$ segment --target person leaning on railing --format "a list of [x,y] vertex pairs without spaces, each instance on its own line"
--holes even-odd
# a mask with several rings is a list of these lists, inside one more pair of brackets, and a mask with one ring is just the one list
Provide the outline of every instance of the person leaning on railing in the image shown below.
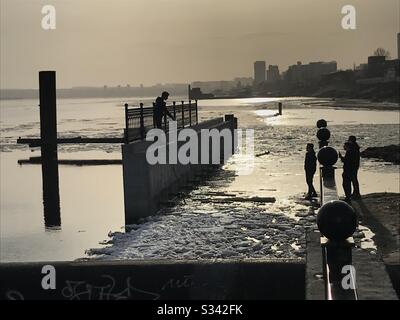
[[169,96],[169,92],[164,91],[163,93],[162,91],[161,97],[157,97],[154,108],[154,117],[155,127],[158,128],[162,129],[162,121],[165,115],[169,116],[172,120],[176,120],[175,119],[171,113],[167,110],[166,104],[166,100],[167,100]]

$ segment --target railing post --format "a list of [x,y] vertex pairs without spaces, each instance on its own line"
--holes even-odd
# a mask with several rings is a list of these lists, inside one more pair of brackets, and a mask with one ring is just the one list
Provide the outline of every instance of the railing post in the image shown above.
[[196,118],[196,124],[198,124],[198,101],[196,98],[195,103]]
[[156,105],[154,101],[153,104],[153,127],[156,128],[155,113],[155,107]]
[[189,125],[191,128],[192,124],[192,113],[191,100],[189,100]]
[[140,103],[140,135],[142,140],[144,139],[145,131],[144,123],[143,112],[143,103]]
[[129,126],[128,109],[128,105],[126,102],[124,106],[125,108],[125,134],[124,132],[125,137],[123,138],[125,138],[125,142],[126,144],[129,143]]
[[175,121],[176,121],[176,103],[177,102],[173,101],[173,113]]
[[182,122],[182,128],[186,127],[185,126],[184,110],[184,101],[181,101],[181,106]]
[[[167,131],[167,115],[165,112],[164,117],[163,121],[164,119],[164,130]],[[166,107],[167,109],[167,106]]]

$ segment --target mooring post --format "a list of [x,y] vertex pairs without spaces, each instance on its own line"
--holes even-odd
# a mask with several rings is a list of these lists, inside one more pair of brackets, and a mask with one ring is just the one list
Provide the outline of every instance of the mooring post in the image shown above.
[[235,118],[233,114],[227,114],[226,116],[225,114],[224,120],[230,124],[230,128],[229,128],[231,132],[232,140],[232,155],[234,154],[235,150]]
[[43,158],[57,159],[57,135],[56,102],[56,75],[55,71],[43,71],[39,73],[40,109],[40,123],[41,145],[41,154]]
[[39,74],[39,88],[40,110],[40,123],[41,145],[42,175],[44,214],[45,223],[46,227],[53,227],[61,225],[60,210],[59,183],[57,144],[57,128],[56,105],[56,71],[41,71]]
[[196,98],[195,102],[195,106],[196,116],[196,123],[197,125],[199,120],[198,117],[198,101]]
[[145,135],[144,119],[143,112],[143,103],[140,103],[140,135],[142,140],[144,139]]
[[279,115],[282,115],[282,104],[280,101],[278,104],[278,109]]
[[185,126],[184,110],[184,101],[181,101],[181,106],[182,122],[182,128],[186,127]]
[[192,125],[192,107],[191,100],[189,100],[189,127],[193,126]]

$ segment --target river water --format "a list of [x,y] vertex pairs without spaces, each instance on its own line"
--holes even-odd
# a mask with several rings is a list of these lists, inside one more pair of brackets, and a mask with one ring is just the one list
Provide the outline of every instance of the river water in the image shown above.
[[[270,153],[255,158],[254,169],[250,175],[237,174],[247,161],[240,153],[236,155],[207,183],[190,192],[185,199],[180,199],[173,208],[162,210],[161,214],[143,221],[124,232],[122,167],[118,165],[87,167],[59,166],[61,225],[57,227],[46,227],[44,222],[41,169],[40,165],[19,165],[16,161],[40,154],[39,149],[31,150],[26,146],[15,145],[18,137],[37,137],[39,133],[39,116],[38,101],[31,100],[0,101],[1,146],[0,153],[0,261],[70,260],[87,257],[86,250],[94,257],[108,259],[132,259],[181,258],[185,259],[239,257],[300,257],[304,250],[304,225],[298,221],[306,219],[311,225],[314,219],[306,203],[301,201],[305,188],[303,172],[304,147],[307,142],[317,143],[315,136],[315,121],[321,118],[327,119],[332,133],[331,144],[340,149],[348,135],[358,135],[361,148],[399,143],[399,111],[390,110],[391,105],[367,104],[359,101],[347,102],[345,107],[338,102],[305,98],[274,99],[270,98],[252,98],[254,99],[210,100],[199,102],[199,115],[202,120],[233,113],[238,119],[240,128],[255,129],[255,154]],[[150,98],[122,99],[67,99],[58,101],[58,131],[60,137],[76,136],[95,137],[121,137],[124,123],[124,104],[150,103]],[[398,166],[367,160],[362,162],[360,177],[362,193],[381,192],[399,192]],[[121,159],[120,145],[59,145],[59,159]],[[244,197],[276,197],[276,203],[225,202],[229,196]],[[284,102],[284,115],[275,117],[277,100]],[[98,244],[105,239],[107,244]]]

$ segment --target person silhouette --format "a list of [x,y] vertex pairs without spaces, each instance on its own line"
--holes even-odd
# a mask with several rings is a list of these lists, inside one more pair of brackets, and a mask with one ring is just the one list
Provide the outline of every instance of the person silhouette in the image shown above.
[[306,197],[309,201],[312,197],[316,197],[317,195],[316,191],[313,185],[313,178],[316,171],[316,164],[317,160],[314,149],[314,145],[312,143],[308,143],[306,147],[306,151],[304,167],[305,171],[306,178],[306,182],[308,186],[308,192]]
[[355,179],[358,164],[356,149],[353,143],[346,141],[343,147],[346,152],[344,157],[340,152],[339,155],[340,158],[343,163],[343,171],[342,178],[343,176],[343,181],[342,185],[345,193],[345,201],[350,203],[351,199],[352,183]]
[[351,178],[351,182],[353,186],[353,191],[352,198],[355,199],[360,199],[361,197],[359,184],[358,177],[358,172],[360,165],[360,146],[358,145],[356,136],[351,135],[353,136],[349,136],[348,140],[352,145],[353,150],[354,154],[354,165],[355,163],[354,173]]
[[168,115],[172,120],[176,120],[175,119],[168,110],[166,106],[166,102],[165,102],[168,98],[169,97],[169,93],[165,91],[161,93],[161,98],[160,96],[156,98],[156,101],[154,107],[154,111],[153,111],[155,127],[161,129],[162,129],[162,122],[164,115]]

